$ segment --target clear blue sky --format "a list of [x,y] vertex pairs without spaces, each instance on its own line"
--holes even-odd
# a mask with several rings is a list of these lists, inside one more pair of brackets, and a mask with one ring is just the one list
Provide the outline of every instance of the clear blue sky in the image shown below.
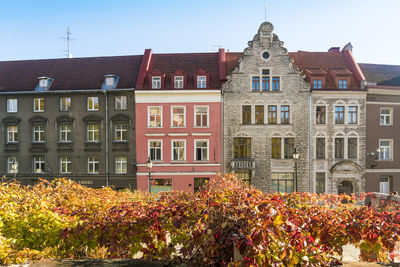
[[[72,33],[71,52],[74,57],[85,57],[141,54],[147,48],[152,48],[154,53],[177,52],[203,52],[216,51],[219,45],[231,51],[242,51],[257,31],[259,26],[264,20],[264,0],[137,0],[10,0],[0,0],[0,60],[15,60],[65,57],[66,43],[60,37],[65,36],[66,29],[69,25]],[[274,24],[276,33],[285,44],[289,51],[305,50],[310,51],[324,51],[333,46],[343,46],[350,41],[354,47],[353,51],[357,61],[365,63],[400,64],[400,0],[267,0],[267,20]]]

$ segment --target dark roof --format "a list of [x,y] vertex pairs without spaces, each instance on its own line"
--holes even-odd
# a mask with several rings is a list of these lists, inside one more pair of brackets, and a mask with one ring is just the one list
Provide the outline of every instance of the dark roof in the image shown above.
[[135,55],[133,56],[94,57],[92,58],[68,58],[56,59],[34,60],[12,61],[4,61],[0,62],[0,91],[30,91],[34,90],[38,83],[38,77],[45,76],[54,79],[49,90],[68,90],[91,89],[101,89],[104,79],[104,75],[113,74],[120,77],[116,88],[134,88],[143,55]]
[[242,57],[243,53],[241,52],[227,52],[226,55],[227,69],[227,73],[230,73],[238,64],[238,60]]
[[359,65],[363,72],[368,82],[376,82],[378,86],[379,85],[394,86],[400,86],[400,66],[398,65],[393,65],[373,64],[359,63]]

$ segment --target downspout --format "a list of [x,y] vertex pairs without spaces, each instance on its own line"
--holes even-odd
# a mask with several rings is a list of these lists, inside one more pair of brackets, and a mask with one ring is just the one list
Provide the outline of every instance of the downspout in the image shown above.
[[225,173],[224,168],[225,170],[224,161],[224,106],[223,95],[223,91],[221,87],[221,124],[221,130],[220,128],[221,134],[221,145],[220,143],[221,148],[220,155],[221,171],[221,175],[224,175]]
[[106,185],[108,188],[109,184],[109,119],[108,100],[108,95],[107,90],[103,90],[103,92],[105,96],[105,138],[106,145],[105,146],[106,166]]
[[309,192],[313,193],[314,192],[314,188],[312,188],[312,179],[313,175],[312,172],[313,154],[312,147],[313,149],[312,142],[312,93],[310,90],[309,103]]

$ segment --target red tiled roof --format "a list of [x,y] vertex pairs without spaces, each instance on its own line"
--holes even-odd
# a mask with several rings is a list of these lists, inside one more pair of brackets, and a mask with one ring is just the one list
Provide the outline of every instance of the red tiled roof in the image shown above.
[[33,91],[38,83],[37,77],[44,76],[49,77],[54,79],[49,90],[68,90],[91,89],[101,89],[104,79],[104,75],[113,74],[120,77],[116,88],[134,88],[136,81],[138,72],[143,55],[136,55],[134,56],[122,56],[104,57],[82,58],[71,58],[36,60],[10,61],[4,61],[0,62],[0,91]]
[[230,73],[238,64],[238,60],[242,57],[243,53],[241,52],[227,52],[226,55],[227,69],[227,73]]

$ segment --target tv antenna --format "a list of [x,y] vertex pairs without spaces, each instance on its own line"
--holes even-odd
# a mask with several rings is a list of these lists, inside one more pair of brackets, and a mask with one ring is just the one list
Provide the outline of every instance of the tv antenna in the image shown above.
[[66,33],[66,37],[60,37],[61,39],[66,40],[67,44],[67,50],[61,51],[63,52],[67,52],[66,56],[69,58],[72,58],[72,54],[70,52],[70,41],[73,41],[77,39],[71,38],[72,32],[71,33],[70,29],[68,25]]
[[267,4],[266,0],[264,0],[264,11],[265,15],[264,13],[265,17],[265,21],[267,21]]

